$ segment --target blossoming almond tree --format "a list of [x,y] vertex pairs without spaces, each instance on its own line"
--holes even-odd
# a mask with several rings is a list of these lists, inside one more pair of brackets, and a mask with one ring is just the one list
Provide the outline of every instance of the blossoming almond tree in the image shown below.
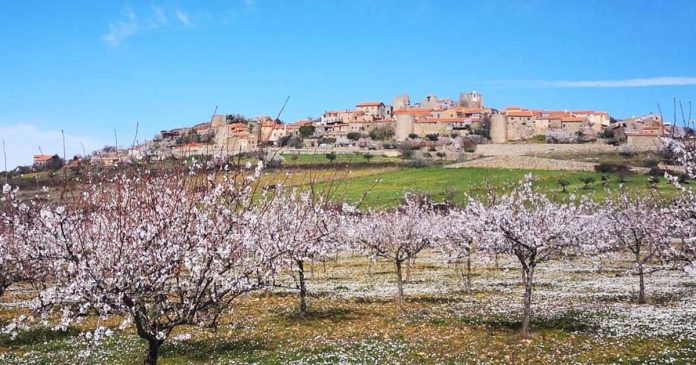
[[645,195],[631,194],[622,191],[613,199],[608,201],[603,211],[604,222],[603,226],[607,231],[607,243],[609,250],[617,252],[630,252],[636,267],[636,273],[639,278],[639,287],[638,302],[642,304],[646,303],[644,274],[654,271],[647,265],[656,264],[667,265],[678,261],[682,254],[672,243],[672,239],[675,235],[673,211],[665,207],[656,196],[649,194]]
[[13,189],[10,185],[4,184],[0,201],[0,296],[2,296],[10,285],[23,279],[26,279],[27,273],[22,270],[22,263],[27,255],[14,237],[15,233],[15,226],[23,226],[29,213],[30,207],[17,199],[18,188]]
[[101,316],[118,315],[135,324],[137,334],[148,343],[145,364],[157,363],[159,348],[174,328],[183,324],[216,325],[223,311],[229,308],[233,300],[256,287],[251,277],[255,273],[257,262],[244,245],[254,229],[249,222],[254,222],[250,207],[252,186],[258,171],[251,178],[188,175],[174,172],[158,172],[157,176],[146,173],[120,175],[108,181],[92,184],[82,190],[75,201],[68,205],[43,209],[33,235],[26,236],[27,246],[39,241],[49,249],[44,256],[45,269],[53,278],[50,286],[39,295],[36,304],[37,310],[46,313],[54,308],[62,309],[61,327],[90,310],[96,310]]
[[289,268],[298,272],[299,297],[299,310],[301,315],[306,315],[307,309],[306,299],[307,295],[305,265],[307,261],[325,257],[337,249],[335,238],[332,234],[335,230],[337,215],[333,213],[323,195],[314,193],[310,191],[300,192],[294,189],[285,189],[279,186],[273,194],[266,194],[265,200],[257,204],[258,216],[264,221],[259,225],[260,229],[253,239],[275,258],[269,262],[274,271],[283,268]]
[[528,338],[532,313],[531,308],[535,269],[540,264],[570,253],[582,253],[593,241],[593,232],[597,230],[588,214],[590,210],[589,203],[583,202],[577,205],[575,201],[555,202],[545,195],[535,190],[532,183],[532,177],[528,176],[525,181],[514,188],[509,194],[496,197],[490,207],[482,204],[477,205],[479,222],[483,229],[482,249],[492,254],[510,254],[517,258],[520,264],[524,288],[522,326],[522,337]]
[[442,252],[458,261],[465,259],[466,263],[465,280],[466,278],[466,289],[470,294],[471,288],[471,265],[472,255],[478,242],[482,241],[482,233],[481,216],[485,211],[478,200],[470,199],[468,203],[465,207],[453,207],[440,219],[444,220],[442,223],[443,233],[437,245],[438,251]]
[[38,283],[39,287],[43,281],[40,276],[39,259],[43,247],[40,243],[31,246],[23,244],[23,237],[33,234],[32,227],[38,218],[38,214],[48,201],[47,192],[43,191],[35,194],[31,199],[19,199],[19,189],[6,184],[3,188],[0,198],[0,296],[2,296],[10,285],[19,282],[25,282],[33,285]]
[[402,266],[408,260],[413,258],[424,249],[429,247],[439,239],[443,232],[442,221],[429,200],[420,198],[412,194],[406,194],[401,205],[397,209],[389,210],[369,210],[350,218],[346,219],[342,227],[342,234],[345,240],[358,250],[374,257],[381,257],[389,260],[395,264],[398,293],[397,299],[399,304],[403,304],[404,298]]
[[[683,239],[684,245],[684,252],[690,262],[685,268],[687,273],[692,277],[696,277],[696,194],[692,188],[688,188],[680,184],[678,179],[667,173],[665,176],[681,189],[682,193],[676,200],[673,209],[674,215],[676,218],[675,224],[678,225],[677,230]],[[682,138],[664,138],[665,148],[670,151],[679,165],[683,166],[685,174],[692,179],[696,179],[696,139],[686,137]]]

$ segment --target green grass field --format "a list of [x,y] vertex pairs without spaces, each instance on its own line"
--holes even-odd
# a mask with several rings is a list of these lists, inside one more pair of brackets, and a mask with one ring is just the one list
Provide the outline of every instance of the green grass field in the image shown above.
[[[326,158],[326,153],[312,154],[304,154],[280,153],[284,160],[284,164],[287,166],[291,166],[294,164],[301,165],[320,164],[324,164],[332,162]],[[358,163],[369,162],[363,157],[363,153],[355,153],[351,154],[336,154],[336,159],[332,163]],[[373,163],[382,162],[400,162],[403,160],[398,157],[389,157],[382,155],[373,155],[373,157],[368,161]]]
[[[403,168],[371,175],[345,179],[337,183],[336,198],[354,202],[359,200],[367,192],[364,203],[369,206],[390,206],[396,204],[405,192],[419,192],[431,194],[437,201],[449,196],[455,201],[463,201],[467,194],[476,195],[484,193],[487,183],[496,191],[508,191],[511,185],[523,180],[526,174],[532,173],[538,180],[538,186],[545,192],[562,194],[559,184],[560,179],[568,181],[567,192],[582,195],[587,195],[596,200],[604,199],[609,191],[617,191],[621,185],[626,189],[648,192],[649,188],[646,175],[633,174],[627,175],[625,183],[620,183],[616,174],[603,174],[592,172],[581,172],[507,169],[473,168],[450,169],[441,167],[431,167],[427,168]],[[669,195],[677,191],[662,178],[656,186],[658,191]],[[592,177],[595,181],[586,190],[580,179],[582,177]],[[601,179],[603,175],[607,177],[606,188],[602,183]]]

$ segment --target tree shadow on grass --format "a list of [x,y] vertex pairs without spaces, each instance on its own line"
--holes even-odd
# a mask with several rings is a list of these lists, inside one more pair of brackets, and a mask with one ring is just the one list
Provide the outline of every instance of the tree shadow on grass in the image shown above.
[[240,358],[247,359],[255,357],[258,353],[267,351],[271,348],[262,340],[243,339],[235,340],[222,339],[218,340],[207,339],[203,340],[192,340],[181,342],[173,342],[165,343],[160,350],[160,357],[169,359],[178,358],[196,361],[204,361],[223,357],[226,358]]
[[288,312],[278,313],[279,319],[280,320],[290,325],[298,323],[302,323],[328,320],[334,323],[337,323],[345,321],[358,319],[357,311],[346,308],[330,308],[314,309],[310,307],[305,315],[301,314],[299,311],[295,310]]
[[[569,333],[582,332],[594,329],[594,327],[581,318],[577,312],[570,311],[551,318],[545,318],[533,317],[531,325],[532,332],[537,331],[543,332],[548,331],[559,331]],[[501,316],[483,317],[468,316],[461,318],[462,322],[469,324],[483,325],[490,329],[517,331],[521,330],[522,325],[521,318]]]
[[44,327],[37,327],[24,330],[18,330],[14,340],[10,334],[4,334],[0,335],[0,347],[29,346],[48,342],[57,341],[71,337],[77,336],[80,332],[76,329],[71,327],[64,331],[59,331]]
[[410,297],[406,296],[405,299],[406,303],[429,304],[446,304],[458,301],[451,296],[426,296]]

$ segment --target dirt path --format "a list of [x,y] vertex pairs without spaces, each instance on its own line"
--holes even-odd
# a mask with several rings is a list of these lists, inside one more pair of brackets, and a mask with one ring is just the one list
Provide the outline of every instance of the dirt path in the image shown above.
[[580,171],[594,171],[595,163],[566,160],[559,160],[525,156],[495,156],[493,157],[486,157],[474,160],[457,163],[445,166],[449,168],[478,167],[493,168],[523,169],[544,170],[557,170]]

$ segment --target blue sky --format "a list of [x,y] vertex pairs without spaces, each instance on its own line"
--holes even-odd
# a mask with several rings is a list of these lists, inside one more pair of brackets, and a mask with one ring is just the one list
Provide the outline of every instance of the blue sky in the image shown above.
[[0,0],[0,136],[6,141],[10,166],[29,161],[40,145],[45,153],[59,152],[61,128],[67,134],[68,154],[112,144],[115,129],[122,145],[132,141],[136,122],[140,124],[139,140],[151,138],[159,130],[189,125],[208,119],[217,104],[221,113],[240,113],[245,115],[276,114],[287,94],[291,99],[281,119],[289,121],[320,114],[327,109],[352,107],[358,100],[390,100],[394,94],[409,93],[412,100],[419,100],[427,93],[454,98],[459,91],[478,90],[488,106],[518,105],[538,108],[606,110],[618,118],[655,111],[658,101],[670,116],[673,95],[687,102],[696,95],[696,1],[592,1],[433,1],[323,0],[309,1],[233,0],[204,1],[164,0],[140,1],[76,1]]

